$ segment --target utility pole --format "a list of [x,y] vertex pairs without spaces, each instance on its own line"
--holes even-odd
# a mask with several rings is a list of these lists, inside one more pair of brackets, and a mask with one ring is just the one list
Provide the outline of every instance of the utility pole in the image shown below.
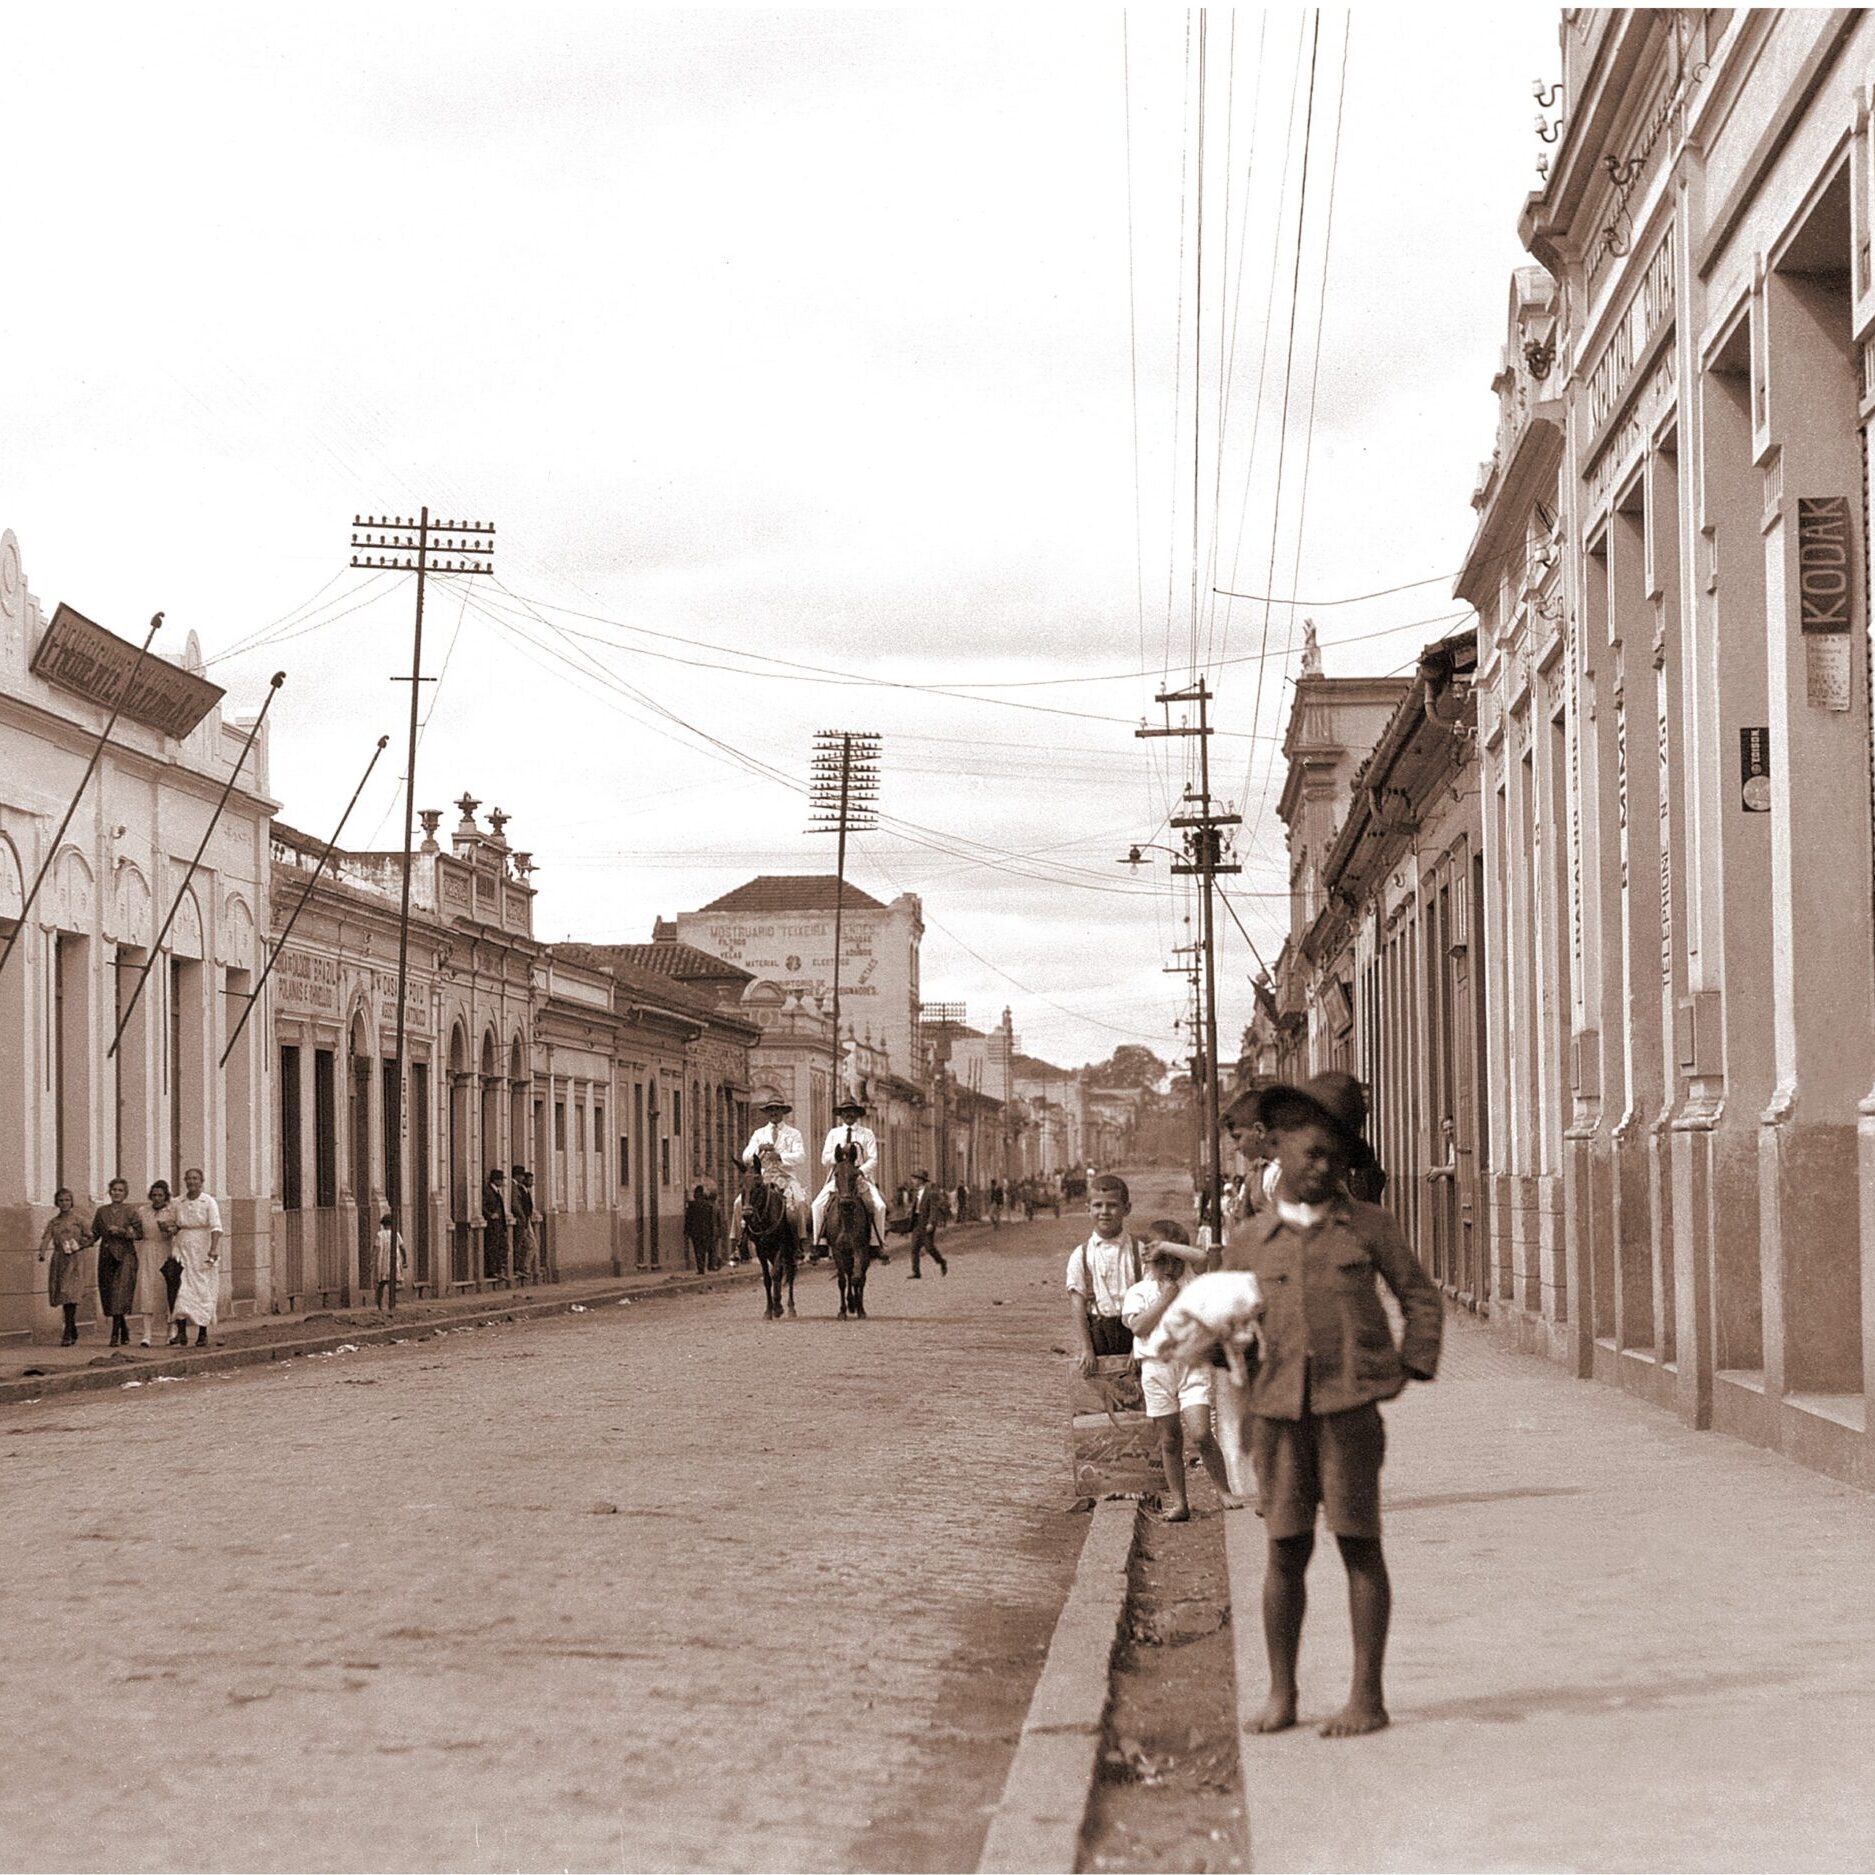
[[941,1189],[948,1184],[950,1174],[947,1078],[951,1051],[951,1031],[966,1023],[966,1006],[961,1002],[924,1002],[919,1005],[920,1031],[936,1028],[938,1035],[935,1087],[938,1103],[937,1159],[936,1181]]
[[[354,517],[351,567],[411,571],[417,575],[406,771],[395,1027],[394,1112],[387,1116],[386,1137],[399,1140],[399,1192],[386,1194],[396,1218],[401,1210],[406,1068],[406,1014],[414,816],[414,785],[419,727],[423,618],[426,581],[429,573],[493,574],[494,524],[452,521],[432,522],[424,505],[415,523],[404,517]],[[397,1257],[392,1253],[389,1270],[388,1312],[394,1313],[397,1299]]]
[[835,1103],[843,1096],[838,1084],[841,1058],[840,1011],[845,871],[848,834],[876,828],[880,738],[876,733],[827,730],[815,733],[810,772],[811,819],[808,832],[837,832],[836,905],[832,991]]
[[[1204,1166],[1203,1133],[1205,1105],[1201,1091],[1203,1079],[1202,1006],[1202,962],[1197,944],[1175,947],[1174,956],[1182,961],[1164,967],[1161,973],[1185,978],[1192,995],[1188,1034],[1191,1052],[1186,1057],[1192,1092],[1193,1157],[1201,1170]],[[1188,1020],[1180,1018],[1181,1026]]]
[[1203,677],[1183,690],[1156,693],[1159,705],[1196,704],[1197,720],[1153,728],[1142,725],[1135,733],[1139,738],[1197,737],[1199,753],[1199,781],[1197,789],[1186,787],[1184,801],[1191,811],[1171,817],[1171,826],[1183,830],[1186,857],[1172,865],[1174,875],[1196,876],[1201,880],[1199,945],[1203,974],[1201,1091],[1204,1131],[1202,1166],[1207,1211],[1215,1239],[1221,1235],[1221,1167],[1215,971],[1215,880],[1219,875],[1241,873],[1241,865],[1224,857],[1224,828],[1241,824],[1241,816],[1218,808],[1209,785],[1209,739],[1214,732],[1208,721],[1208,706],[1213,694]]

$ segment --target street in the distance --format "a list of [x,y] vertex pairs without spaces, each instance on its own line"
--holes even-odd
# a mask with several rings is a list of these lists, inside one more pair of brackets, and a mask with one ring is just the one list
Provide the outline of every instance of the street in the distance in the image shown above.
[[765,1322],[757,1285],[139,1391],[49,1400],[8,1414],[0,1434],[15,1596],[3,1685],[19,1720],[15,1773],[0,1804],[0,1862],[12,1867],[723,1868],[972,1866],[1086,1523],[1068,1512],[1059,1274],[1074,1222],[949,1233],[950,1275],[910,1282],[905,1254],[872,1273],[867,1323],[839,1323],[825,1265],[803,1275],[797,1321]]

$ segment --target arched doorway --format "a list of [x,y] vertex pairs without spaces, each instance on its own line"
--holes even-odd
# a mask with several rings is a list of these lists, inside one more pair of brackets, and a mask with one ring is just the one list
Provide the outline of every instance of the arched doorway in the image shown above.
[[[480,1085],[478,1192],[485,1187],[489,1172],[503,1170],[501,1131],[501,1101],[503,1085],[498,1069],[500,1064],[495,1034],[492,1027],[484,1032],[481,1048]],[[507,1233],[504,1215],[501,1219],[484,1220],[481,1271],[484,1280],[499,1280],[507,1276]]]

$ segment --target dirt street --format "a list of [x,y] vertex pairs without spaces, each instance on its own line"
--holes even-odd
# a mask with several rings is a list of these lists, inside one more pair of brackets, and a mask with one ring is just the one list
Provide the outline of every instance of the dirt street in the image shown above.
[[767,1325],[753,1289],[502,1327],[118,1394],[46,1400],[0,1420],[10,1554],[4,1688],[17,1744],[0,1809],[0,1863],[47,1868],[801,1868],[972,1866],[1086,1526],[1066,1506],[1061,1269],[1077,1220],[956,1235],[951,1275],[911,1283],[904,1251],[872,1275],[870,1324],[837,1324],[831,1278],[804,1273],[798,1321]]

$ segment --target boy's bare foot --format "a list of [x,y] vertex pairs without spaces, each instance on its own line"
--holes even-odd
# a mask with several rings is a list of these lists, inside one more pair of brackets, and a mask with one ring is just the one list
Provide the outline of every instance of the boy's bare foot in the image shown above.
[[1185,1503],[1173,1503],[1162,1506],[1159,1517],[1162,1522],[1173,1523],[1188,1521],[1190,1517],[1189,1505]]
[[1256,1734],[1270,1734],[1293,1728],[1297,1721],[1297,1699],[1295,1694],[1281,1694],[1273,1691],[1258,1714],[1248,1723],[1247,1730]]
[[1220,1508],[1224,1510],[1242,1510],[1245,1506],[1245,1499],[1235,1494],[1221,1490],[1217,1493],[1219,1501]]
[[1359,1736],[1386,1728],[1390,1722],[1388,1713],[1382,1705],[1352,1698],[1347,1705],[1320,1726],[1321,1736],[1332,1738]]

